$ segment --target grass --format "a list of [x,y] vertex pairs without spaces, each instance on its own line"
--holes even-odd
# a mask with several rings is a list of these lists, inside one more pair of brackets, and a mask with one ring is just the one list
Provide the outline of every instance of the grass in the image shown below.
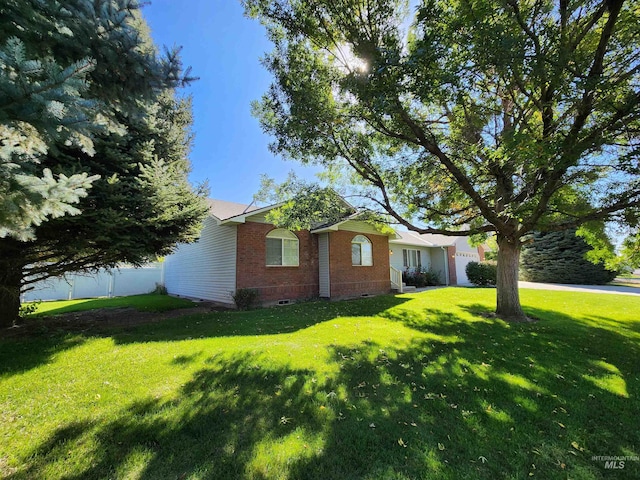
[[640,279],[640,275],[638,274],[633,273],[629,272],[625,272],[618,275],[619,278],[625,278],[636,279]]
[[627,287],[636,288],[640,289],[640,282],[629,281],[619,280],[615,280],[611,282],[607,285],[622,286]]
[[246,312],[222,312],[188,317],[100,334],[64,334],[0,341],[0,477],[11,479],[35,478],[326,479],[586,479],[640,477],[640,461],[627,460],[623,470],[610,471],[592,456],[640,456],[640,359],[640,298],[614,295],[522,290],[522,300],[527,312],[541,320],[532,324],[508,324],[486,316],[494,307],[494,289],[447,289],[334,303],[317,302]]
[[177,298],[166,295],[152,294],[130,296],[109,298],[83,299],[64,301],[52,301],[37,303],[37,309],[33,315],[38,316],[84,311],[103,308],[124,308],[129,307],[140,311],[161,312],[179,308],[186,308],[194,306],[193,302],[185,299]]

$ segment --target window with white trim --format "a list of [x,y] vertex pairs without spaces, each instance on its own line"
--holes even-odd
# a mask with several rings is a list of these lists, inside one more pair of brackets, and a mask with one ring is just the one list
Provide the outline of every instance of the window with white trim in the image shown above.
[[282,229],[276,229],[269,232],[266,237],[266,266],[299,266],[299,241],[297,236],[288,230]]
[[413,249],[403,249],[403,266],[407,269],[420,269],[422,265],[421,258],[421,251]]
[[371,241],[365,235],[356,235],[351,242],[352,250],[352,265],[357,266],[373,266],[372,247]]

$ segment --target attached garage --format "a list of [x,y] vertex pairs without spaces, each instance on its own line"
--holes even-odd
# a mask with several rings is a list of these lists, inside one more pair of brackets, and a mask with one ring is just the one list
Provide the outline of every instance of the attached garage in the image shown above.
[[466,274],[466,267],[468,263],[473,262],[480,262],[480,254],[473,252],[455,252],[455,258],[456,272],[457,284],[462,285],[466,285],[470,284]]

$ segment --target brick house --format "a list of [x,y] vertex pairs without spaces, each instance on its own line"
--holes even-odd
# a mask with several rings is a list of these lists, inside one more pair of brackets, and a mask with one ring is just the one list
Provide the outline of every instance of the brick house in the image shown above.
[[370,224],[351,218],[312,229],[293,232],[278,228],[266,221],[266,214],[276,206],[260,208],[218,200],[210,200],[210,214],[204,222],[200,239],[193,244],[179,245],[175,253],[165,258],[164,282],[168,293],[233,305],[232,294],[243,287],[259,290],[261,301],[265,304],[285,304],[295,300],[321,297],[335,299],[381,294],[402,289],[401,270],[417,267],[439,269],[443,283],[456,285],[457,240],[404,232],[383,232]]

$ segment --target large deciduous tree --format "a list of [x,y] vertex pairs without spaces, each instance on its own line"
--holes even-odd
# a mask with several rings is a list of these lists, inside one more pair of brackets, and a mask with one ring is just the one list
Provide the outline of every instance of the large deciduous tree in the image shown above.
[[177,97],[174,90],[191,79],[183,73],[176,50],[159,56],[135,0],[62,1],[10,0],[0,6],[0,121],[0,326],[10,326],[18,316],[20,292],[37,281],[69,271],[90,271],[124,262],[138,265],[171,251],[176,242],[193,240],[198,235],[200,222],[206,211],[206,187],[193,187],[188,183],[191,115],[191,100]]
[[395,0],[244,0],[246,12],[263,22],[275,47],[263,62],[274,77],[273,84],[255,108],[265,131],[274,136],[273,151],[289,158],[350,172],[363,199],[396,222],[418,232],[458,235],[495,233],[498,245],[497,315],[510,320],[526,320],[520,305],[517,285],[519,257],[524,236],[530,232],[564,230],[592,220],[621,220],[637,224],[640,195],[639,134],[640,100],[640,10],[629,0],[433,0],[411,3]]

